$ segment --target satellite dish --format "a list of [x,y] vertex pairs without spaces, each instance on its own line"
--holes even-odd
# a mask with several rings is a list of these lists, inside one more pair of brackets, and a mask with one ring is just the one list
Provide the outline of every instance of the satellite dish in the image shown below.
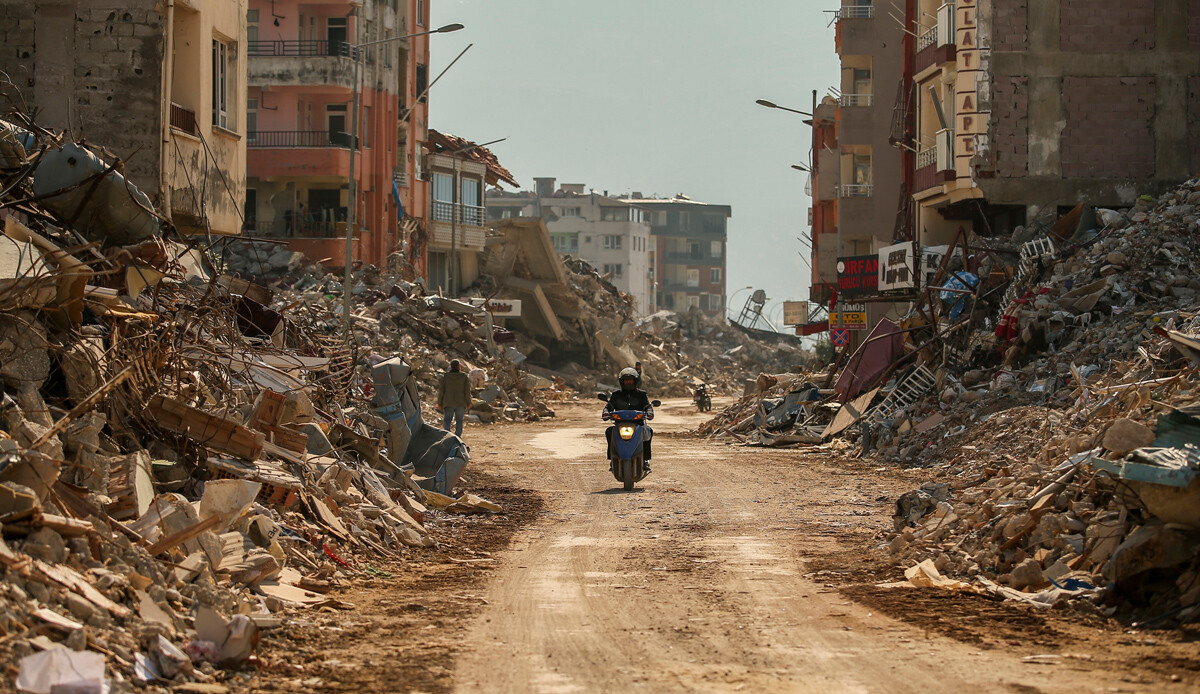
[[764,289],[756,289],[751,296],[752,301],[757,304],[764,304],[767,300],[767,296]]

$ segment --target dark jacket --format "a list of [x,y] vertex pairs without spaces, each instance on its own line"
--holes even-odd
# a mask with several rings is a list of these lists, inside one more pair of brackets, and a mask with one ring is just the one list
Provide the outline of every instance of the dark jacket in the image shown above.
[[471,388],[468,375],[461,371],[450,371],[445,374],[440,384],[438,394],[438,407],[462,407],[469,408],[471,404]]
[[645,390],[636,389],[632,391],[617,390],[612,393],[605,408],[606,412],[622,410],[634,410],[646,412],[653,416],[653,408]]

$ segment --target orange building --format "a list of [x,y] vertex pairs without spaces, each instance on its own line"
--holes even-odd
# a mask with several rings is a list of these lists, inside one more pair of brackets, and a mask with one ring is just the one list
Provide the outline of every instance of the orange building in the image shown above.
[[[381,265],[390,253],[403,248],[408,233],[422,226],[427,212],[427,184],[419,178],[416,167],[427,132],[428,35],[365,48],[355,57],[352,46],[428,30],[429,0],[333,0],[316,4],[294,0],[251,0],[248,14],[247,185],[245,224],[247,235],[285,240],[288,246],[332,267],[343,264],[350,205],[350,151],[356,147],[357,211],[354,258]],[[354,58],[361,61],[359,141],[352,136]]]

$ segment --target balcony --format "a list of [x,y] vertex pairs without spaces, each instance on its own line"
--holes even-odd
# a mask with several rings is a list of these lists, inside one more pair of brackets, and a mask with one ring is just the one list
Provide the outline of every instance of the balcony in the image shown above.
[[486,219],[486,207],[453,203],[434,200],[432,204],[430,216],[431,221],[449,224],[454,223],[467,226],[483,227]]
[[243,230],[246,235],[265,238],[344,238],[347,232],[348,224],[344,221],[307,220],[287,219],[289,215],[285,212],[285,221],[248,221]]
[[304,86],[332,86],[349,91],[353,89],[353,49],[344,42],[287,40],[283,41],[257,41],[248,43],[248,81],[251,86],[267,85],[275,87]]
[[352,135],[342,132],[316,131],[256,131],[248,133],[247,139],[247,148],[297,148],[332,147],[349,148],[353,139]]
[[870,107],[872,104],[872,94],[842,94],[839,100],[839,105],[843,107]]
[[722,263],[722,257],[704,253],[676,252],[669,252],[664,254],[664,260],[667,264],[690,265],[713,266],[720,266]]
[[954,61],[956,56],[955,38],[954,4],[947,3],[938,8],[936,24],[920,32],[917,37],[916,48],[917,52],[913,71],[918,75],[923,71],[931,66]]
[[869,184],[843,184],[840,188],[839,197],[844,198],[850,198],[873,197],[873,185]]
[[253,41],[247,43],[247,54],[252,57],[270,56],[287,57],[343,57],[350,58],[358,54],[350,44],[343,41],[309,40],[278,40],[276,41]]
[[[247,141],[247,176],[258,178],[321,177],[326,179],[333,178],[348,179],[350,148],[346,145],[329,142],[329,133],[321,131],[314,135],[292,137],[267,135],[269,131],[258,131]],[[323,144],[289,144],[306,142]]]
[[858,5],[845,5],[837,11],[837,19],[869,19],[875,17],[875,9],[873,4],[864,5],[860,4]]

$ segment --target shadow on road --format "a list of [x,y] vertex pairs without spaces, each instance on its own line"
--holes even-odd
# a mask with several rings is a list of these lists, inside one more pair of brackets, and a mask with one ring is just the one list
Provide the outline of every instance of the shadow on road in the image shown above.
[[590,495],[610,495],[625,494],[642,493],[646,491],[644,488],[636,488],[631,491],[626,492],[621,488],[613,488],[591,492]]

